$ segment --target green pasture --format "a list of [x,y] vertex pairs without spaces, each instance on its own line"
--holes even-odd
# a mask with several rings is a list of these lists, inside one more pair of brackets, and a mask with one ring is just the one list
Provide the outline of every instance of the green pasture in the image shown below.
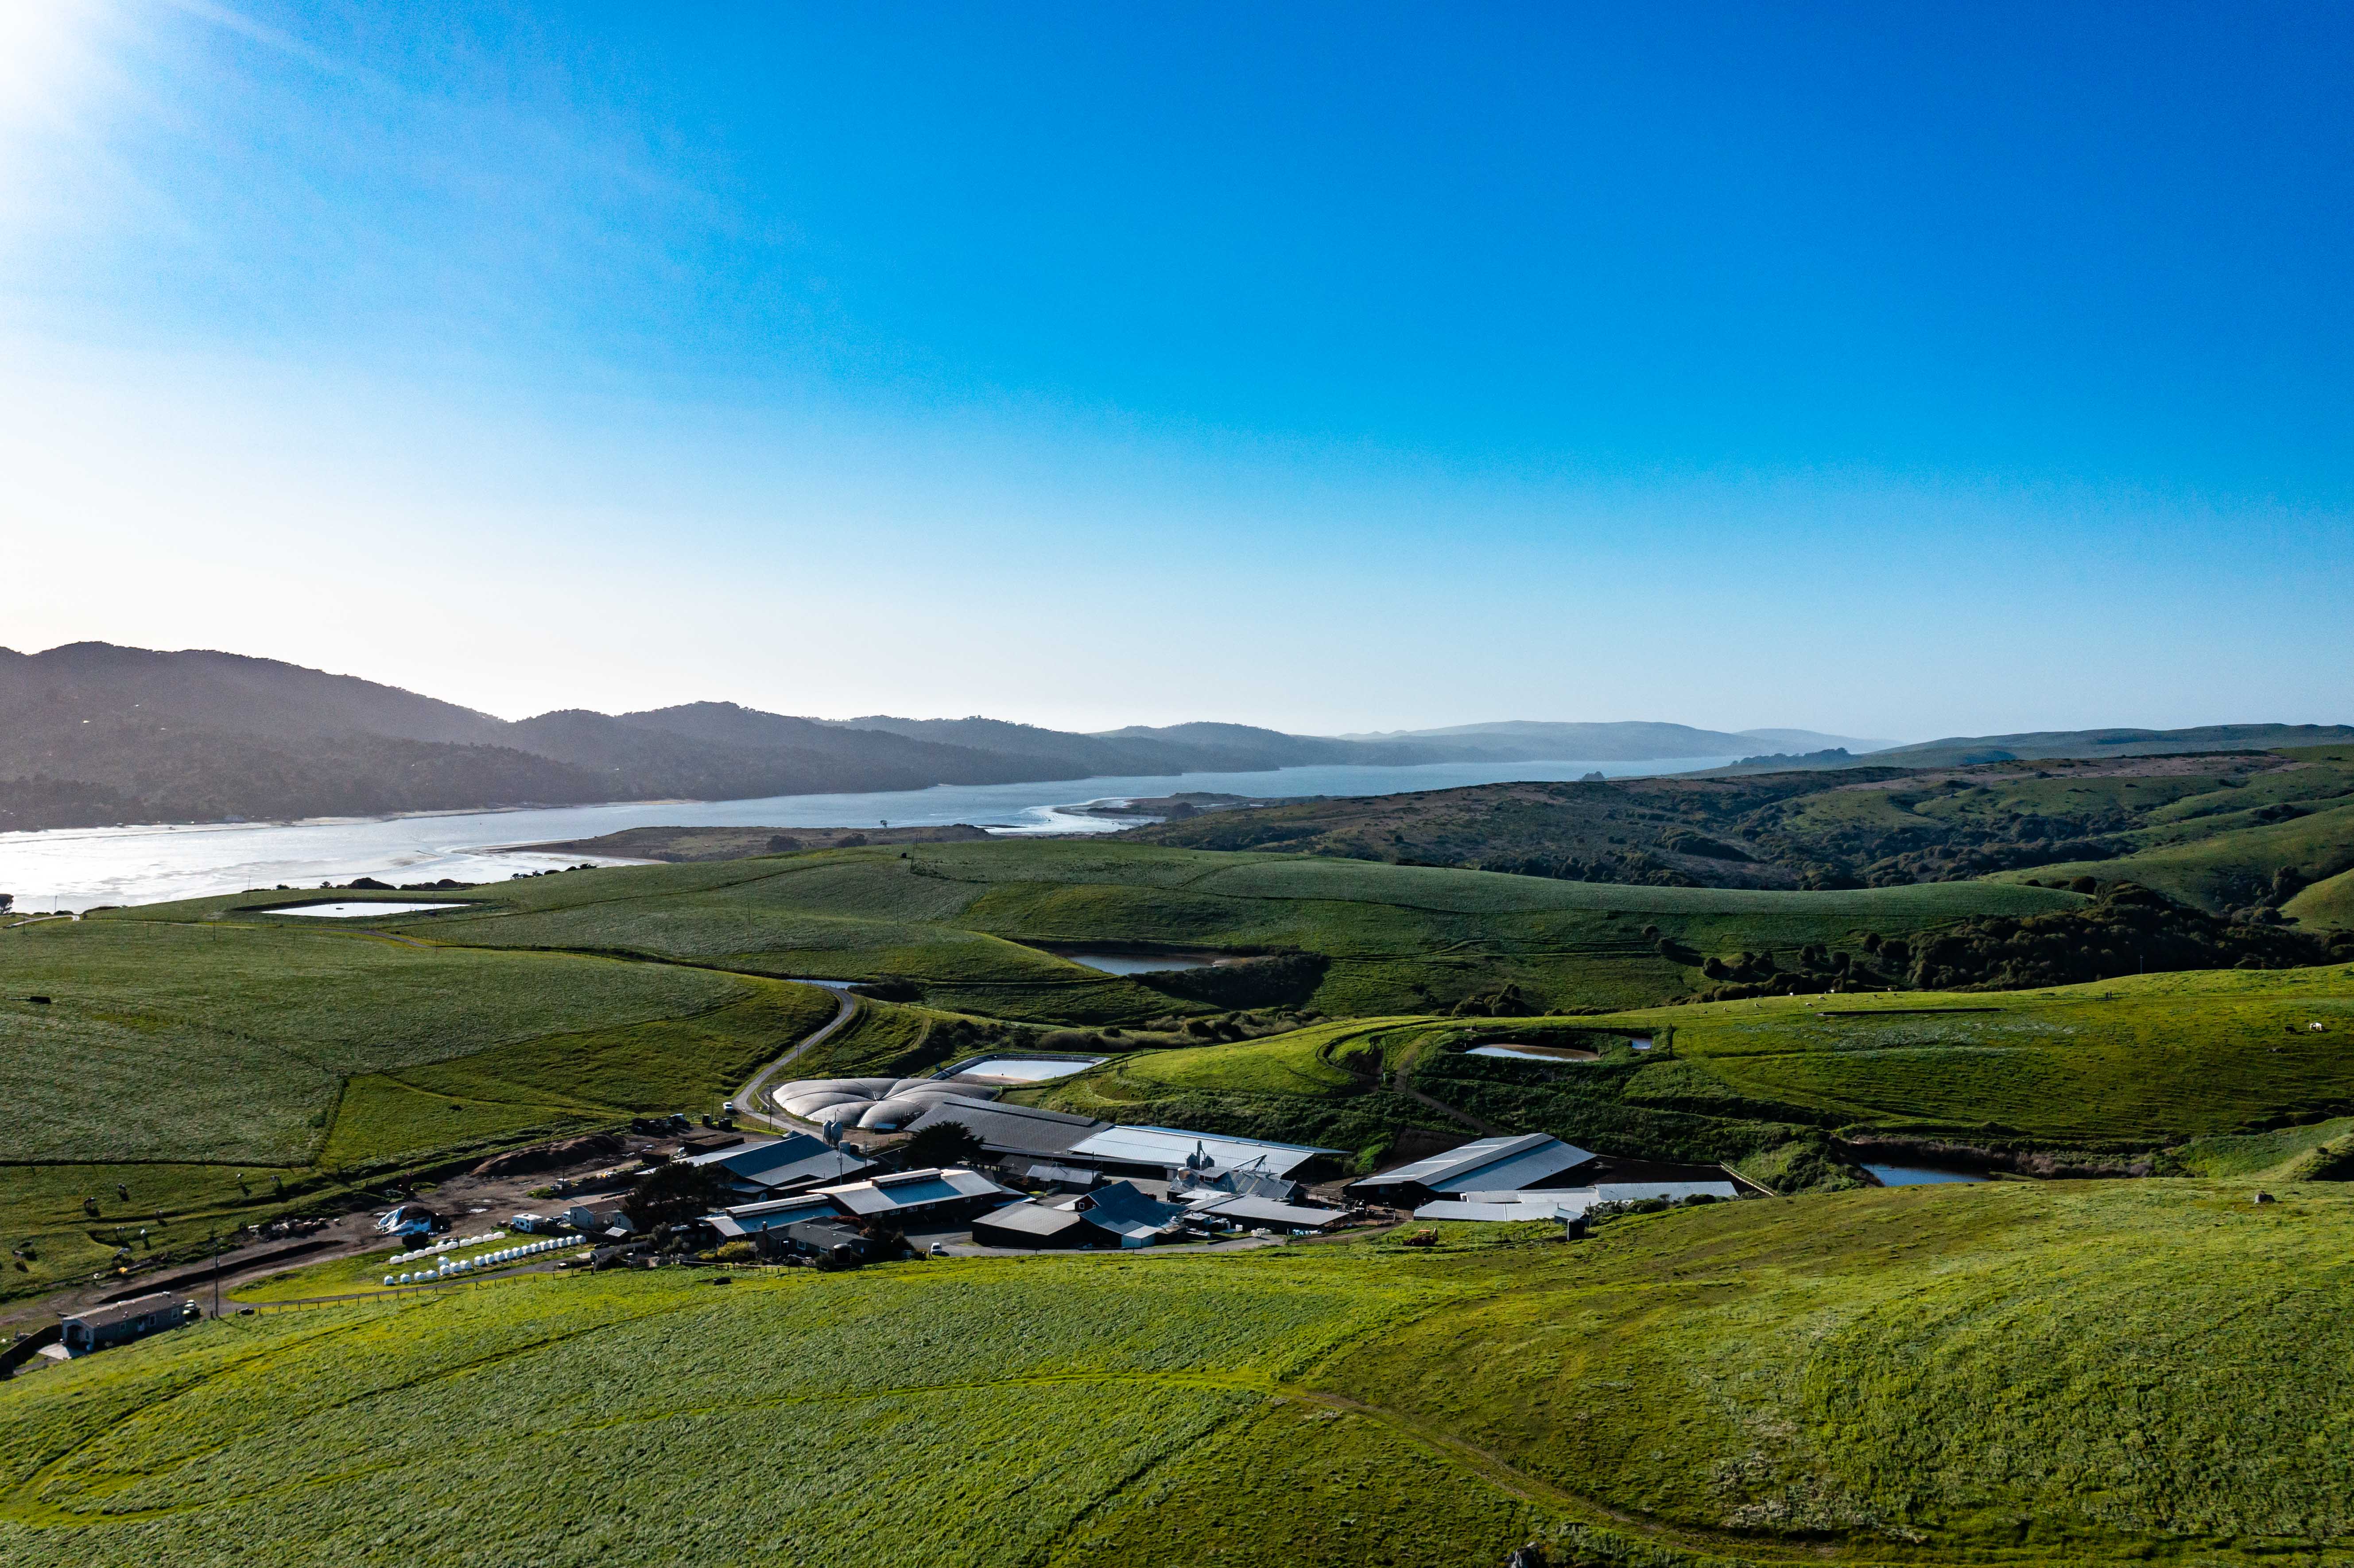
[[2354,1199],[2334,1187],[2295,1185],[2259,1209],[2243,1185],[2182,1181],[1921,1188],[1724,1204],[1613,1222],[1575,1245],[1552,1227],[1452,1227],[1428,1250],[1384,1239],[1231,1255],[929,1261],[832,1277],[796,1270],[713,1287],[700,1273],[494,1279],[420,1297],[218,1320],[26,1378],[0,1393],[0,1559],[42,1565],[531,1562],[794,1562],[1492,1563],[1532,1537],[1576,1563],[2342,1563],[2354,1559],[2354,1433],[2338,1386],[2354,1350]]
[[2042,991],[1778,999],[1657,1010],[1594,1021],[1656,1028],[1671,1039],[1675,1059],[1649,1065],[1627,1087],[1627,1098],[1665,1108],[1815,1120],[1829,1125],[1995,1145],[2007,1143],[2147,1149],[2354,1108],[2354,968],[2285,971],[2202,971],[2139,977]]
[[0,1096],[23,1109],[0,1130],[0,1160],[123,1159],[302,1163],[318,1149],[343,1080],[355,1075],[400,1071],[536,1038],[707,1012],[747,996],[752,981],[683,968],[541,954],[451,950],[409,946],[355,933],[103,919],[28,926],[0,938],[0,1020],[13,1048],[0,1056]]
[[[1710,1003],[1571,1018],[1471,1020],[1409,1017],[1346,1021],[1235,1044],[1136,1052],[1019,1097],[1123,1122],[1166,1122],[1361,1150],[1405,1127],[1462,1130],[1464,1124],[1396,1092],[1399,1075],[1442,1104],[1504,1131],[1546,1131],[1608,1154],[1706,1160],[1753,1160],[1783,1141],[1835,1132],[2003,1149],[2137,1154],[2354,1112],[2354,968],[2290,971],[2195,971],[2031,992],[1865,994]],[[1551,1062],[1469,1057],[1469,1045],[1515,1041],[1600,1047],[1599,1060]],[[2260,1167],[2193,1162],[2170,1168],[2224,1174]],[[1620,1040],[1649,1033],[1658,1048],[1636,1054]]]
[[20,1110],[0,1135],[0,1232],[19,1253],[0,1274],[0,1298],[39,1291],[112,1266],[121,1244],[137,1258],[186,1255],[206,1234],[343,1198],[350,1181],[624,1119],[633,1112],[711,1108],[754,1069],[832,1016],[832,998],[818,990],[694,968],[557,953],[415,946],[349,930],[139,917],[41,924],[0,935],[0,1088]]
[[[917,981],[935,1007],[1029,1022],[1124,1024],[1210,1010],[1125,978],[1106,975],[1042,950],[1063,944],[1311,953],[1329,962],[1310,1005],[1335,1016],[1428,1012],[1511,984],[1553,1007],[1653,1004],[1696,989],[1702,956],[1818,944],[1855,950],[1866,932],[1905,938],[1979,914],[2023,915],[2077,906],[2076,894],[2004,884],[1945,884],[1824,894],[1636,887],[1364,862],[1179,850],[1137,842],[998,842],[828,851],[726,863],[618,868],[516,881],[491,890],[482,909],[415,917],[387,928],[438,944],[624,953],[751,974]],[[139,912],[212,924],[252,922],[258,898],[240,895]]]
[[2296,895],[2283,906],[2284,913],[2306,925],[2328,929],[2354,929],[2354,869],[2319,882]]

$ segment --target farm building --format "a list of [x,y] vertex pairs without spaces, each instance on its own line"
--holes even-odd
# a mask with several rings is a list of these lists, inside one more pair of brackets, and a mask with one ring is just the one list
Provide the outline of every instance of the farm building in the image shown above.
[[618,1205],[597,1210],[585,1205],[572,1205],[558,1216],[560,1223],[584,1236],[607,1239],[619,1239],[633,1233],[636,1226]]
[[907,1128],[941,1101],[966,1098],[985,1102],[996,1094],[995,1088],[934,1078],[870,1078],[807,1079],[783,1084],[773,1090],[774,1102],[790,1116],[812,1124],[837,1123],[843,1128],[886,1132]]
[[913,1221],[930,1222],[953,1221],[995,1206],[1015,1195],[971,1170],[954,1168],[925,1169],[875,1177],[863,1181],[812,1190],[811,1196],[826,1198],[844,1213],[861,1219],[899,1224]]
[[1172,1197],[1192,1202],[1195,1197],[1218,1194],[1247,1195],[1281,1203],[1292,1202],[1300,1193],[1300,1184],[1269,1170],[1263,1157],[1239,1168],[1223,1167],[1203,1156],[1200,1164],[1192,1163],[1172,1173],[1169,1184]]
[[938,1102],[909,1126],[913,1132],[948,1121],[963,1125],[981,1140],[985,1150],[1001,1159],[1027,1155],[1059,1160],[1064,1154],[1093,1134],[1108,1129],[1111,1124],[1084,1117],[1021,1106],[978,1100]]
[[1090,1189],[1104,1180],[1102,1173],[1090,1168],[1063,1165],[1048,1161],[1035,1161],[1029,1164],[1023,1173],[1028,1180],[1069,1191],[1081,1192]]
[[735,1191],[748,1200],[781,1194],[822,1184],[854,1180],[877,1167],[862,1154],[831,1147],[821,1139],[806,1133],[790,1133],[781,1138],[690,1158],[684,1163],[698,1166],[716,1166],[723,1170]]
[[1457,1199],[1470,1192],[1520,1191],[1532,1188],[1569,1186],[1574,1173],[1596,1160],[1593,1153],[1543,1133],[1480,1139],[1351,1183],[1349,1190],[1356,1197],[1411,1206],[1445,1199]]
[[194,1304],[168,1292],[155,1292],[122,1302],[97,1307],[63,1316],[59,1343],[69,1356],[78,1356],[127,1342],[189,1321],[196,1310]]
[[1350,1219],[1346,1211],[1281,1202],[1249,1193],[1225,1195],[1204,1193],[1189,1207],[1188,1214],[1247,1228],[1298,1232],[1321,1232]]
[[1288,1178],[1320,1159],[1338,1155],[1341,1150],[1197,1133],[1182,1129],[1140,1125],[1108,1127],[1070,1146],[1064,1162],[1088,1164],[1119,1175],[1171,1177],[1188,1170],[1249,1168],[1274,1177]]
[[994,1211],[975,1220],[970,1237],[979,1245],[1018,1250],[1048,1249],[1116,1249],[1123,1244],[1119,1234],[1091,1223],[1086,1214],[1066,1205],[1027,1199]]
[[1729,1201],[1740,1195],[1731,1181],[1637,1181],[1598,1183],[1591,1187],[1505,1191],[1474,1191],[1425,1203],[1414,1211],[1416,1220],[1519,1221],[1578,1217],[1596,1205],[1658,1199],[1680,1203],[1699,1197]]
[[1050,1203],[1026,1199],[975,1219],[971,1238],[981,1245],[1023,1249],[1110,1248],[1147,1246],[1172,1229],[1187,1213],[1182,1206],[1157,1201],[1127,1181],[1116,1181],[1088,1193]]
[[838,1219],[817,1218],[797,1222],[784,1228],[781,1234],[787,1245],[797,1254],[837,1266],[848,1266],[875,1257],[877,1246],[870,1236]]
[[735,1206],[707,1217],[707,1222],[724,1240],[756,1239],[769,1231],[780,1231],[805,1221],[838,1219],[842,1212],[829,1198],[812,1193]]

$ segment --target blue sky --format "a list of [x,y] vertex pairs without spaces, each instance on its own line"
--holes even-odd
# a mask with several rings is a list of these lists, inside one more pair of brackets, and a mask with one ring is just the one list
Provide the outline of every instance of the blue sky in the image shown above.
[[33,3],[0,22],[0,524],[37,594],[13,597],[11,646],[79,639],[234,648],[397,682],[504,713],[725,697],[799,713],[991,714],[1076,726],[1217,717],[1331,731],[1512,718],[1652,718],[1907,737],[2051,726],[2349,719],[2354,567],[2354,158],[2349,13],[2334,7],[822,7],[70,5]]

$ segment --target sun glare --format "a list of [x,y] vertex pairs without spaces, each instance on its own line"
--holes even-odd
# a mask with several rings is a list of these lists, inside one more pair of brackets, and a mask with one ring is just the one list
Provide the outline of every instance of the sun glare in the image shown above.
[[13,125],[55,119],[69,106],[75,86],[86,74],[86,39],[99,7],[71,0],[0,0],[0,122]]

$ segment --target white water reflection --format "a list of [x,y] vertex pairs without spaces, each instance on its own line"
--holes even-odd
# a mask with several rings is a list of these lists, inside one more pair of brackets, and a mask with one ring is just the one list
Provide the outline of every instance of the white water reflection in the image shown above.
[[451,878],[477,884],[583,862],[588,855],[532,853],[516,846],[582,839],[647,826],[902,827],[966,823],[1013,835],[1113,832],[1148,819],[1105,819],[1073,812],[1073,805],[1199,791],[1262,797],[1363,796],[1512,781],[1575,779],[1595,771],[1615,778],[1698,770],[1734,760],[1722,758],[1644,763],[1577,761],[1429,765],[1412,767],[1314,766],[1254,772],[1116,778],[718,801],[647,802],[270,824],[244,823],[68,829],[0,834],[0,891],[15,895],[17,910],[81,909],[286,886],[298,891],[366,875],[398,884]]

